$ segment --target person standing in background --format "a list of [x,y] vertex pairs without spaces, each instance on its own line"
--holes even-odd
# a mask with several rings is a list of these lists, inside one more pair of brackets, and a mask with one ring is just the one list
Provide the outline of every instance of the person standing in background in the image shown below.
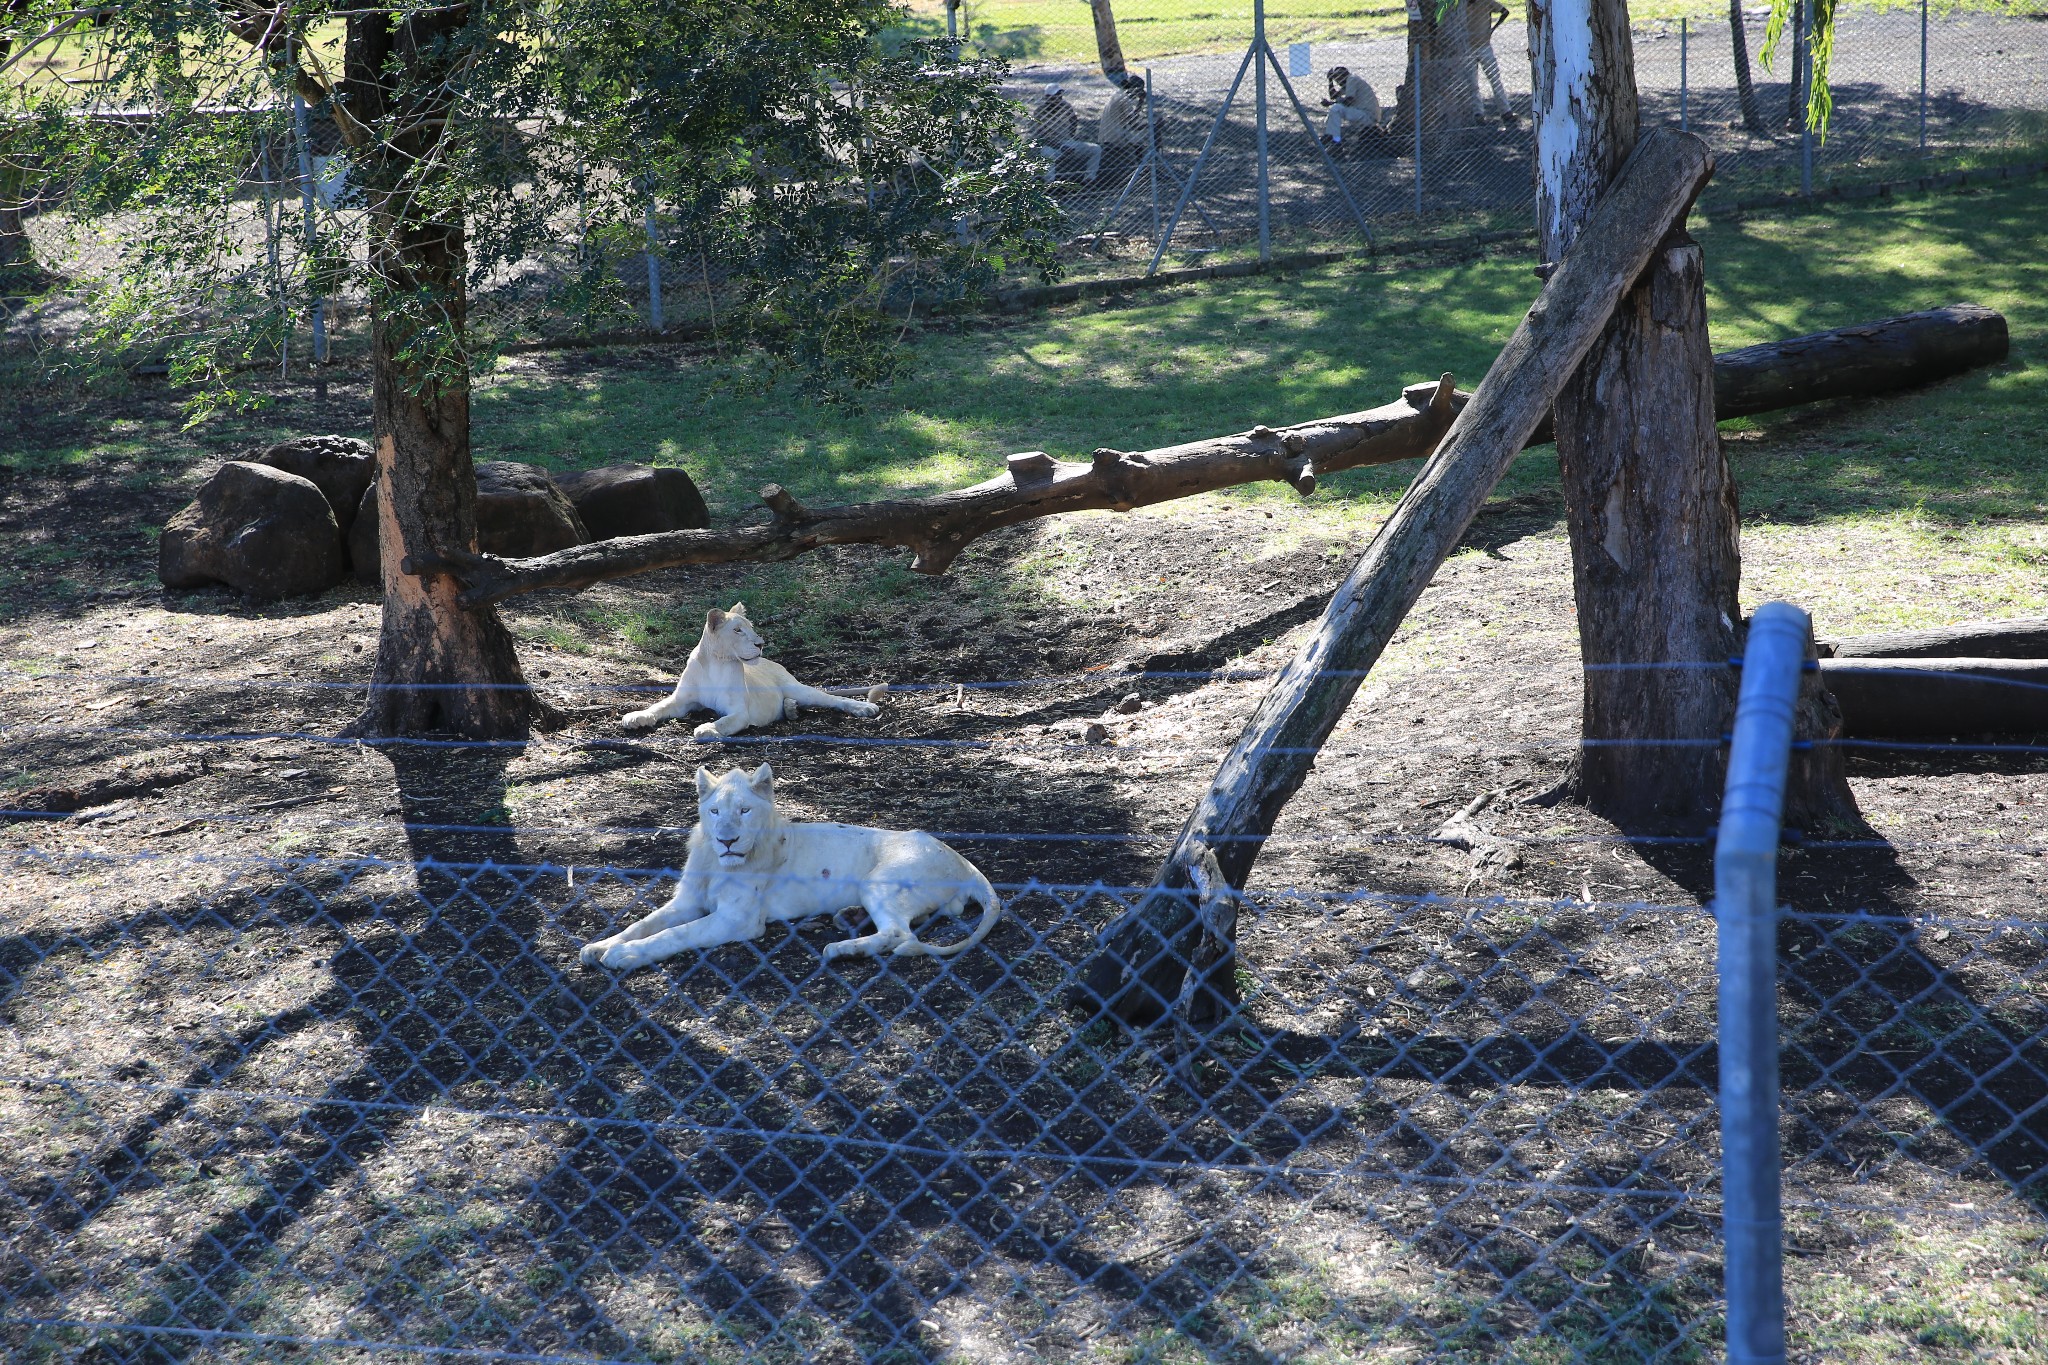
[[[1485,73],[1502,124],[1512,126],[1515,120],[1496,55],[1492,47],[1492,35],[1510,15],[1508,8],[1498,0],[1463,0],[1462,8],[1468,36],[1467,59]],[[1479,98],[1479,117],[1483,121],[1493,113],[1482,94]],[[1472,88],[1477,89],[1476,79]]]

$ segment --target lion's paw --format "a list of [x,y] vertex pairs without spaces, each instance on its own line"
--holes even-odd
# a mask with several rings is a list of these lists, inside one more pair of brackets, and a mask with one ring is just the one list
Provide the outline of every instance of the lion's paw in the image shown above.
[[725,738],[713,722],[705,722],[696,726],[692,732],[692,738],[699,742],[715,742]]
[[872,719],[880,714],[881,709],[879,705],[868,701],[859,701],[855,706],[852,713],[862,718]]
[[625,728],[633,730],[649,729],[659,724],[661,718],[651,708],[626,714],[619,722]]
[[604,957],[606,946],[603,941],[594,941],[583,946],[579,953],[579,960],[582,965],[589,966],[598,965]]
[[644,965],[648,959],[644,950],[637,944],[626,944],[610,947],[602,953],[601,960],[604,966],[621,971],[629,971]]
[[850,939],[826,944],[822,951],[822,958],[827,961],[843,958],[855,954]]

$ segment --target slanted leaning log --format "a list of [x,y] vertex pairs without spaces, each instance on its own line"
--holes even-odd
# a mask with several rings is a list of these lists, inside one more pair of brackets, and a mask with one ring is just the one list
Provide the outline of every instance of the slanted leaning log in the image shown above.
[[[1155,1019],[1180,997],[1197,930],[1190,902],[1191,859],[1210,847],[1230,884],[1242,888],[1265,838],[1388,641],[1537,426],[1667,234],[1678,226],[1711,173],[1713,158],[1704,140],[1663,128],[1644,137],[1445,438],[1326,608],[1320,624],[1274,682],[1185,826],[1146,897],[1104,931],[1101,949],[1085,968],[1077,993],[1082,1004],[1139,1024]],[[1205,978],[1184,1007],[1196,1018],[1213,1017],[1235,1000],[1235,955],[1225,953],[1204,968]]]

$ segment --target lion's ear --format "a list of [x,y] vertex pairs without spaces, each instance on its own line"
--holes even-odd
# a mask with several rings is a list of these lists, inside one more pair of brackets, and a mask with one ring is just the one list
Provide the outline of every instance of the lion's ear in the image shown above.
[[696,769],[695,782],[700,801],[708,797],[715,783],[707,768],[701,766]]
[[706,629],[714,631],[722,627],[727,618],[727,613],[713,607],[708,611],[706,619]]
[[774,773],[770,765],[764,763],[747,779],[756,792],[764,796],[772,795]]
[[736,602],[729,612],[729,615],[743,617],[747,615],[747,608],[743,602]]

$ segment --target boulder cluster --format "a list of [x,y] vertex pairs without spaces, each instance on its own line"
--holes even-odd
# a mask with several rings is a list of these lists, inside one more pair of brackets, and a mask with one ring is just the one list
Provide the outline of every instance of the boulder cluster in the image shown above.
[[[224,584],[254,598],[270,599],[317,594],[353,577],[368,586],[381,583],[378,492],[372,447],[356,438],[330,435],[298,438],[228,460],[203,484],[194,500],[166,523],[159,543],[159,577],[170,588]],[[482,460],[477,463],[479,549],[487,554],[516,558],[544,554],[586,541],[708,526],[707,507],[689,475],[682,469],[625,464],[554,476],[534,465]]]

